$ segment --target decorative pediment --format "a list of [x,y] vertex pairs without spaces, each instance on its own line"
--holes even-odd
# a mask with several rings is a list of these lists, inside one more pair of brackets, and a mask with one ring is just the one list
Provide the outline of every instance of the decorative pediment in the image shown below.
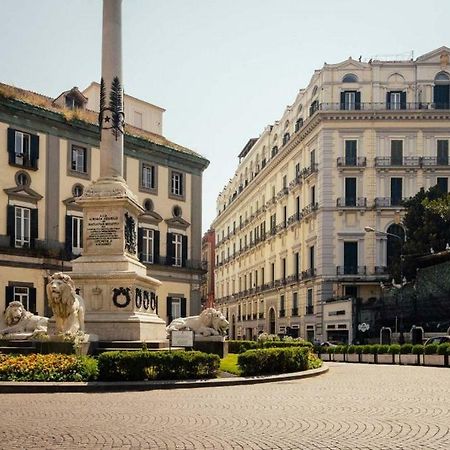
[[450,47],[443,46],[439,48],[418,57],[416,62],[438,63],[440,62],[442,66],[447,66],[449,63],[450,51]]
[[8,195],[9,199],[17,200],[22,201],[29,202],[35,204],[44,197],[29,187],[29,186],[22,185],[11,188],[7,188],[3,191]]
[[366,69],[367,67],[367,63],[364,63],[350,58],[346,60],[339,63],[333,64],[327,64],[327,67],[331,67],[335,69],[345,70],[350,71],[355,70]]
[[157,225],[163,220],[161,216],[159,214],[154,211],[146,211],[145,213],[140,216],[139,217],[139,222],[144,223],[152,224],[153,225]]
[[169,219],[165,219],[165,221],[170,228],[176,228],[184,230],[186,230],[190,225],[191,224],[181,217],[174,217]]
[[76,203],[76,197],[70,197],[64,200],[63,199],[63,203],[67,208],[68,209],[75,211],[82,211],[82,207]]

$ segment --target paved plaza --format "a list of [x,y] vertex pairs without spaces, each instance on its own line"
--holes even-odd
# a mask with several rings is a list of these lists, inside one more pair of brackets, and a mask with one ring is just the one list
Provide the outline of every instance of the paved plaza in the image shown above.
[[72,394],[1,394],[0,445],[2,449],[71,449],[80,448],[93,449],[108,448],[133,449],[146,448],[169,449],[326,449],[344,450],[369,449],[450,449],[450,370],[424,367],[380,366],[330,363],[330,372],[315,378],[266,384],[210,388],[146,391],[126,393]]

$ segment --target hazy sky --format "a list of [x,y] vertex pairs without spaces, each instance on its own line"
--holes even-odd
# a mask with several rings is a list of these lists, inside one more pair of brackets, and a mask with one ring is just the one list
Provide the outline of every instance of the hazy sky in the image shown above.
[[[443,45],[450,46],[450,2],[443,0],[379,0],[375,1],[331,0],[123,0],[123,19],[124,84],[127,93],[166,108],[164,119],[164,133],[167,138],[197,151],[209,159],[211,164],[204,174],[203,207],[203,229],[207,229],[215,215],[215,199],[237,167],[237,156],[250,137],[257,137],[266,125],[278,119],[287,105],[293,102],[299,89],[307,85],[314,69],[321,68],[324,62],[335,63],[350,57],[402,54],[414,50],[414,58]],[[1,0],[2,19],[0,55],[0,81],[36,91],[53,97],[74,85],[84,89],[91,81],[100,79],[101,22],[101,0]]]

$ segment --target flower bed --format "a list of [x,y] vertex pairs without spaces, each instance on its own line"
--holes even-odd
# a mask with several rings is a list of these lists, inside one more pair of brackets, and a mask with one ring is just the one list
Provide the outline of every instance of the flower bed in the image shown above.
[[0,381],[87,381],[96,379],[98,374],[97,361],[92,358],[80,356],[57,354],[40,354],[18,355],[4,355],[0,354]]

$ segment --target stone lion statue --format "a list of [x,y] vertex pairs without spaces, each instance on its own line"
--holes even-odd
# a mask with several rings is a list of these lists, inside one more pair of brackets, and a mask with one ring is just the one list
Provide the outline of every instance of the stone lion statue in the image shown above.
[[36,315],[26,310],[22,303],[18,301],[11,301],[7,307],[4,314],[4,322],[8,326],[0,331],[0,335],[8,335],[21,334],[24,338],[23,334],[28,335],[25,337],[31,337],[36,333],[41,332],[45,333],[47,330],[48,318]]
[[207,336],[212,336],[225,335],[229,325],[229,323],[221,312],[216,310],[213,308],[208,308],[203,310],[200,315],[174,319],[166,329],[167,332],[183,330],[190,330],[194,331],[196,335]]
[[61,334],[74,335],[80,332],[84,332],[84,316],[85,310],[83,298],[76,293],[74,284],[70,276],[62,272],[58,272],[53,275],[46,287],[49,304],[53,312],[56,325],[56,334]]

